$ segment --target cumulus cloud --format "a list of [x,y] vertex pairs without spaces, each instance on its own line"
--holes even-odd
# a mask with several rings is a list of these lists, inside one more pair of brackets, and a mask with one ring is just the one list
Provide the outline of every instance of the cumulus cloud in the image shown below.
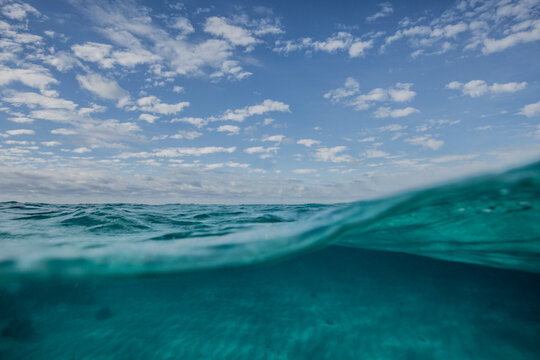
[[285,139],[285,135],[283,135],[279,134],[281,135],[263,136],[261,140],[261,141],[266,142],[271,142],[280,143]]
[[519,114],[529,117],[538,116],[540,115],[540,100],[539,102],[526,105],[520,110]]
[[419,146],[427,148],[434,150],[438,150],[440,148],[444,145],[444,141],[435,139],[431,137],[432,136],[427,134],[423,136],[418,136],[405,139],[405,143],[406,142],[412,145]]
[[239,62],[235,60],[225,60],[222,64],[220,69],[210,74],[210,78],[215,79],[226,78],[230,80],[241,80],[253,74],[248,71],[244,71]]
[[317,149],[314,156],[317,161],[330,162],[337,163],[344,162],[348,163],[353,161],[353,159],[350,155],[340,154],[347,150],[347,146],[336,146],[330,148],[324,147]]
[[40,143],[43,144],[41,145],[48,147],[58,146],[62,144],[61,143],[57,141],[45,141]]
[[73,152],[76,153],[80,154],[85,153],[93,151],[92,150],[86,147],[80,147],[75,149],[74,148]]
[[310,38],[303,38],[296,40],[277,40],[275,43],[274,51],[283,54],[288,54],[294,51],[306,51],[308,54],[315,51],[330,53],[342,52],[343,51],[347,52],[350,58],[355,58],[364,56],[367,50],[371,48],[374,42],[373,39],[365,40],[358,38],[347,32],[339,32],[323,40],[315,41]]
[[408,127],[406,125],[398,124],[390,124],[378,128],[376,129],[382,132],[387,131],[394,131],[392,132],[404,130]]
[[214,35],[219,36],[229,41],[234,45],[249,47],[256,44],[260,41],[253,37],[249,31],[239,26],[233,25],[228,23],[227,19],[220,17],[213,16],[206,19],[204,27],[204,31]]
[[73,45],[72,50],[75,55],[81,59],[86,61],[99,63],[103,68],[109,68],[113,67],[114,63],[114,59],[109,58],[110,53],[113,45],[92,42],[88,42],[81,45]]
[[275,152],[280,148],[278,147],[270,147],[254,146],[256,147],[251,147],[244,149],[244,153],[245,152],[248,154],[267,153],[271,153]]
[[147,96],[137,100],[138,109],[142,111],[167,115],[175,114],[182,111],[186,107],[191,104],[188,102],[181,102],[174,104],[170,104],[162,103],[160,99],[155,96]]
[[12,136],[29,135],[34,135],[35,133],[35,131],[30,129],[13,129],[15,130],[10,130],[6,131],[6,133],[8,136]]
[[380,18],[386,17],[391,15],[393,12],[393,8],[390,2],[384,2],[379,4],[378,5],[380,9],[377,13],[376,13],[366,18],[366,21],[371,22],[372,22]]
[[385,158],[389,156],[389,154],[379,149],[373,148],[372,149],[368,149],[362,154],[364,157],[369,159],[374,158]]
[[81,87],[93,93],[99,97],[110,100],[114,100],[118,101],[117,105],[120,107],[124,106],[130,101],[129,93],[121,87],[115,80],[104,77],[101,74],[91,73],[86,75],[77,75],[76,77]]
[[315,169],[295,169],[291,171],[296,174],[312,174],[317,173],[317,170]]
[[202,133],[197,131],[189,131],[181,130],[177,132],[177,134],[172,135],[171,138],[176,139],[183,139],[192,140],[202,136]]
[[13,82],[19,82],[29,87],[40,89],[46,89],[51,84],[56,84],[59,82],[50,74],[49,70],[43,67],[34,65],[28,68],[10,68],[6,66],[0,65],[0,86],[8,85]]
[[181,17],[178,17],[174,18],[172,23],[170,26],[175,29],[179,30],[180,34],[185,35],[193,33],[195,31],[194,28],[189,19],[179,16]]
[[125,152],[115,156],[120,159],[139,158],[162,157],[171,158],[189,156],[197,156],[208,155],[218,153],[233,153],[236,149],[236,147],[228,147],[209,146],[205,147],[179,147],[173,148],[173,147],[161,149],[156,149],[150,152]]
[[8,3],[2,6],[1,11],[3,15],[11,19],[20,21],[25,19],[30,13],[35,16],[39,16],[42,14],[38,10],[29,4],[25,3],[11,2],[13,3]]
[[414,85],[411,83],[403,83],[399,82],[388,88],[376,88],[364,94],[360,93],[360,87],[358,82],[354,78],[348,77],[345,82],[344,87],[331,90],[324,94],[323,97],[334,103],[341,103],[347,106],[352,107],[356,110],[365,110],[370,108],[374,103],[381,102],[396,102],[401,103],[410,101],[416,96],[416,92],[410,89]]
[[[413,50],[412,56],[415,57],[421,54],[430,55],[437,55],[459,47],[466,51],[481,50],[484,55],[488,55],[509,49],[517,45],[540,40],[540,21],[538,17],[540,5],[537,0],[512,0],[506,1],[492,0],[484,1],[459,1],[452,7],[444,12],[441,16],[433,18],[428,16],[414,21],[407,19],[401,22],[402,28],[385,38],[381,51],[385,51],[388,46],[401,39],[406,39]],[[420,26],[419,22],[428,23]],[[459,39],[464,40],[458,43]]]
[[256,105],[248,106],[240,109],[232,110],[228,110],[220,116],[211,118],[211,120],[229,120],[233,121],[242,122],[247,118],[256,115],[262,115],[269,112],[290,112],[290,106],[282,102],[266,99],[261,103]]
[[269,158],[279,150],[279,147],[275,146],[270,147],[256,146],[255,147],[251,147],[244,149],[244,152],[248,154],[259,154],[260,159],[265,159]]
[[385,118],[389,117],[396,118],[405,117],[418,112],[420,111],[412,107],[408,107],[399,109],[392,109],[389,107],[380,107],[374,112],[374,116],[377,118]]
[[317,140],[309,139],[301,139],[297,141],[297,144],[303,145],[307,147],[310,147],[314,145],[319,145],[321,142]]
[[141,64],[149,65],[150,72],[154,77],[171,79],[179,75],[198,76],[211,76],[215,81],[222,77],[237,80],[248,77],[251,73],[243,70],[239,60],[234,58],[234,51],[238,46],[250,51],[256,43],[263,42],[257,37],[282,33],[278,20],[268,16],[252,19],[241,13],[231,18],[212,16],[205,20],[203,26],[206,36],[202,33],[197,37],[187,36],[195,31],[189,19],[182,17],[174,17],[167,21],[168,28],[159,27],[160,21],[154,21],[145,7],[134,6],[129,2],[98,3],[89,1],[81,3],[80,10],[92,19],[99,30],[112,44],[85,43],[73,48],[81,60],[98,63],[102,68],[110,68],[116,65],[132,67]]
[[463,95],[467,95],[471,97],[477,97],[488,94],[493,94],[513,93],[525,89],[527,85],[527,82],[494,83],[490,85],[486,81],[482,80],[472,80],[466,83],[462,83],[457,81],[453,81],[447,84],[445,88],[452,90],[460,90]]
[[7,95],[2,98],[3,101],[10,103],[16,106],[26,105],[30,108],[41,107],[47,109],[59,109],[74,110],[78,105],[71,101],[57,97],[47,96],[41,94],[30,92],[7,92]]
[[107,148],[120,148],[125,147],[122,142],[138,142],[144,139],[139,134],[142,130],[137,124],[130,122],[121,122],[115,119],[99,120],[88,118],[75,118],[76,120],[70,119],[73,125],[71,128],[59,128],[51,131],[52,134],[74,137],[77,143],[92,148],[102,147]]
[[186,123],[198,127],[196,128],[201,128],[209,122],[207,120],[202,118],[196,117],[184,117],[182,118],[176,118],[171,120],[171,123],[180,122]]
[[482,52],[486,55],[496,52],[499,52],[515,46],[521,43],[526,43],[540,40],[540,20],[530,21],[532,22],[523,23],[519,28],[522,30],[510,34],[504,37],[498,39],[486,38],[483,42]]
[[154,115],[148,114],[144,113],[146,114],[142,114],[139,116],[139,120],[141,120],[145,121],[149,123],[154,123],[155,120],[159,118],[159,117]]
[[474,154],[469,154],[467,155],[449,155],[435,158],[431,158],[430,161],[436,163],[444,163],[460,161],[466,160],[470,160],[478,157],[478,155]]
[[240,130],[241,130],[240,127],[232,125],[222,125],[217,128],[218,133],[219,132],[228,132],[230,136],[231,135],[235,135],[239,134]]

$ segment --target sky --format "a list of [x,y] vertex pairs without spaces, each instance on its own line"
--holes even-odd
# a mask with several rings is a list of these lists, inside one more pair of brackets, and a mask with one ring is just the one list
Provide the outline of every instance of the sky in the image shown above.
[[540,159],[540,0],[378,1],[138,1],[62,0],[22,1],[0,0],[0,201],[72,203],[114,202],[163,203],[327,203],[370,199],[483,172],[494,171]]

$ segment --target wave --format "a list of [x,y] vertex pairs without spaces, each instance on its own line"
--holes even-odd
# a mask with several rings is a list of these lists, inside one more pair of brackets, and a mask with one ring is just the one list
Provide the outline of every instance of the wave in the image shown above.
[[64,205],[10,202],[0,203],[0,279],[35,277],[127,276],[188,271],[229,266],[248,265],[282,258],[330,245],[336,245],[376,250],[402,252],[442,259],[531,272],[540,273],[540,162],[503,173],[466,179],[449,184],[410,192],[373,201],[328,205],[313,204],[301,205],[190,205],[91,204]]

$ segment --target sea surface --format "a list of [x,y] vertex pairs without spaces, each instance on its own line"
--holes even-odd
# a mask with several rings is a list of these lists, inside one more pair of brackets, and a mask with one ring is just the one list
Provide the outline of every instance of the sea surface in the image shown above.
[[453,183],[406,193],[374,201],[327,205],[193,205],[88,204],[68,205],[10,202],[0,203],[0,359],[505,359],[540,359],[540,162],[499,174],[465,179]]

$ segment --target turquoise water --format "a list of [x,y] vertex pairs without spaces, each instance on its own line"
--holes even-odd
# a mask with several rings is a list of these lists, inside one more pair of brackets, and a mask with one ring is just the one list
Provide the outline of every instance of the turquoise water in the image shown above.
[[540,162],[501,174],[485,176],[369,202],[327,205],[137,205],[133,204],[65,205],[9,202],[0,204],[0,359],[479,359],[540,359]]

